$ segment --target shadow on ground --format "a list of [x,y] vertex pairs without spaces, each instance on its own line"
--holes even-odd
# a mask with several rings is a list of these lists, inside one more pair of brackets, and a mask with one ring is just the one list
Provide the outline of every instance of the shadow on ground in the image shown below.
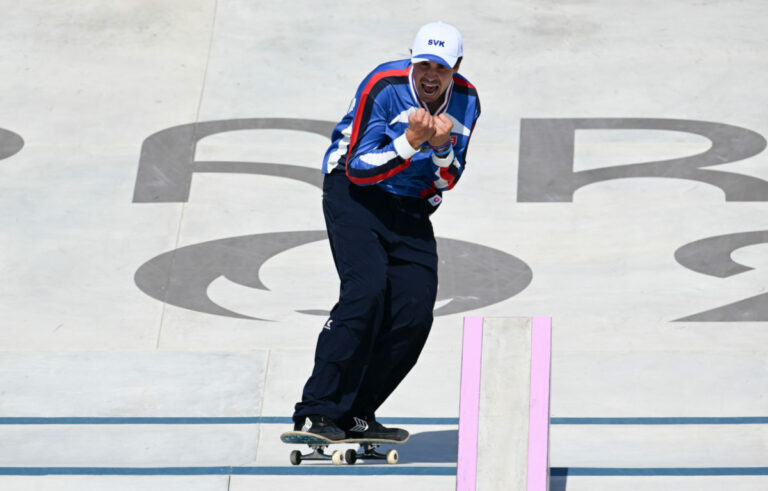
[[458,458],[458,430],[445,430],[441,431],[424,432],[411,435],[410,439],[404,443],[399,450],[401,463],[456,463]]
[[[440,431],[424,432],[411,435],[409,441],[402,445],[399,450],[401,463],[458,463],[458,430],[444,430]],[[567,474],[560,472],[556,475],[551,475],[549,491],[566,491],[567,481]]]

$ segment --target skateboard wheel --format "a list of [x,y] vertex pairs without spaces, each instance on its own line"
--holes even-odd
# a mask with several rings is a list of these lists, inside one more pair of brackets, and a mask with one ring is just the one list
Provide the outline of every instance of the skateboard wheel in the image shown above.
[[332,463],[335,465],[340,465],[343,463],[344,459],[343,453],[341,450],[337,450],[333,452],[332,457]]
[[295,465],[299,465],[301,462],[301,453],[299,450],[295,450],[291,452],[290,456],[290,460],[291,464]]
[[396,464],[399,460],[399,455],[397,451],[398,450],[390,449],[386,454],[386,460],[388,464]]
[[357,452],[353,449],[348,449],[345,454],[345,461],[350,465],[352,465],[356,463],[357,459]]

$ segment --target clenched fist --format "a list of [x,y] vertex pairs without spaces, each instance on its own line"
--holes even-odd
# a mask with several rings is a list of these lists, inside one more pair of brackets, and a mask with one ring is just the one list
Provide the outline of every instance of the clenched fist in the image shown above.
[[425,109],[421,108],[410,114],[408,119],[409,125],[405,133],[407,139],[412,148],[417,149],[426,141],[430,140],[435,133],[435,119]]
[[446,144],[450,139],[450,134],[453,127],[453,124],[449,117],[444,113],[432,118],[435,131],[433,135],[429,140],[429,144],[434,147],[437,147]]

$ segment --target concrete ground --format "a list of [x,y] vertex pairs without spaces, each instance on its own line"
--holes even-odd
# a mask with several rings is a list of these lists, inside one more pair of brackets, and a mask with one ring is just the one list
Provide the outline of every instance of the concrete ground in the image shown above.
[[[117,489],[211,491],[262,489],[454,489],[462,322],[463,316],[552,316],[554,326],[551,447],[552,490],[760,490],[768,488],[768,165],[766,158],[768,75],[768,15],[763,1],[648,0],[351,2],[299,0],[288,5],[232,0],[2,1],[0,74],[0,442],[0,488],[7,490]],[[433,218],[440,245],[441,282],[434,329],[419,365],[378,414],[413,431],[397,466],[290,466],[287,447],[278,441],[312,365],[312,349],[338,288],[324,231],[317,172],[331,126],[342,116],[361,78],[380,62],[404,57],[419,25],[440,19],[460,27],[466,44],[462,72],[477,86],[484,109],[469,149],[467,172]]]

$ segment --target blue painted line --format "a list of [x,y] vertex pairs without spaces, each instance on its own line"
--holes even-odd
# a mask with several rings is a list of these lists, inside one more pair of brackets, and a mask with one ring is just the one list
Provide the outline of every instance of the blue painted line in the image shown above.
[[[288,417],[0,417],[0,425],[139,425],[143,424],[166,425],[207,425],[226,424],[230,425],[237,424],[293,424],[292,418]],[[387,424],[428,425],[458,425],[458,418],[448,418],[396,417],[394,418],[381,418],[380,422]]]
[[[171,425],[189,425],[200,424],[204,425],[221,424],[255,424],[268,423],[267,418],[251,417],[224,417],[220,418],[214,417],[4,417],[0,419],[0,424],[9,425],[135,425],[148,424]],[[286,423],[291,419],[287,418]]]
[[195,475],[230,475],[232,467],[184,467],[162,468],[137,468],[105,467],[0,467],[0,475],[11,476],[35,476],[58,475],[99,476],[131,476],[184,475],[188,476]]
[[[216,425],[259,424],[293,424],[291,417],[271,417],[262,417],[0,417],[0,425]],[[628,417],[610,418],[606,417],[594,418],[570,418],[554,417],[549,420],[552,425],[730,425],[753,424],[768,424],[768,417]],[[459,419],[447,417],[430,418],[426,417],[380,417],[380,422],[391,425],[459,425]]]
[[292,417],[261,417],[260,420],[261,424],[294,424]]
[[459,418],[450,418],[446,417],[440,418],[414,417],[390,417],[392,418],[382,417],[381,419],[377,418],[382,424],[413,425],[459,425]]
[[697,468],[585,468],[550,468],[550,475],[554,477],[588,476],[597,477],[622,476],[633,476],[637,477],[652,476],[685,476],[689,477],[698,476],[768,476],[768,467],[719,467]]
[[455,476],[457,472],[456,466],[405,466],[377,465],[352,465],[336,466],[318,465],[312,466],[308,465],[288,467],[236,467],[232,469],[233,475],[398,475],[421,476]]
[[768,417],[630,417],[608,418],[553,418],[549,419],[552,425],[728,425],[751,424],[768,424]]
[[[95,467],[0,467],[0,476],[43,476],[50,475],[105,476],[191,476],[214,475],[397,475],[424,476],[456,476],[456,466],[433,466],[345,465],[341,466],[321,465],[306,465],[302,466],[208,467],[169,467],[147,468]],[[639,477],[677,476],[690,477],[723,476],[768,476],[768,467],[719,467],[697,468],[606,468],[573,467],[569,468],[552,468],[549,473],[553,477],[587,476],[592,477],[630,476]]]
[[147,468],[95,467],[0,467],[0,475],[9,476],[37,476],[60,475],[96,476],[190,476],[213,475],[408,475],[431,476],[456,476],[456,466],[427,466],[349,465],[340,466],[322,465],[305,465],[298,466],[210,467],[169,467]]

